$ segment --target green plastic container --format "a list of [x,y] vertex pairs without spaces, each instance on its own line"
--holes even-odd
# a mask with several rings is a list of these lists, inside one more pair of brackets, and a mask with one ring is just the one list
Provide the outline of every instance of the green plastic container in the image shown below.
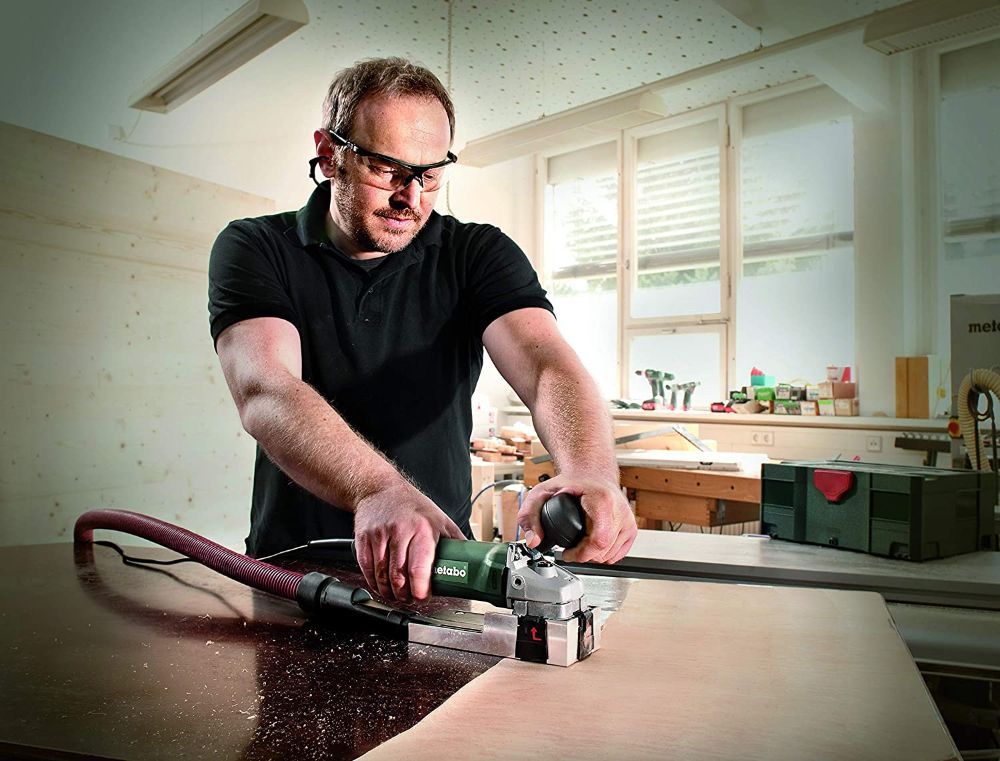
[[855,550],[882,556],[920,561],[994,548],[996,530],[993,506],[996,494],[994,473],[857,462],[830,461],[765,463],[762,468],[762,531],[776,538]]

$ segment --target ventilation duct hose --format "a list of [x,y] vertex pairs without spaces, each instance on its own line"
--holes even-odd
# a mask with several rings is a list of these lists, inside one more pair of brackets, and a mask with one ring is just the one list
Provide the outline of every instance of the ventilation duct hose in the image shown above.
[[[963,379],[958,392],[958,414],[960,431],[965,444],[971,465],[974,470],[990,470],[989,457],[981,453],[981,442],[977,440],[977,429],[978,405],[979,395],[991,392],[1000,398],[1000,374],[991,370],[977,369],[972,371]],[[992,401],[987,397],[989,407],[986,415],[993,416]]]
[[78,543],[91,543],[94,529],[109,529],[132,534],[156,543],[195,560],[209,568],[253,588],[291,600],[296,600],[296,592],[305,574],[280,568],[229,549],[185,529],[149,516],[123,510],[98,509],[86,512],[77,519],[74,530],[74,541]]

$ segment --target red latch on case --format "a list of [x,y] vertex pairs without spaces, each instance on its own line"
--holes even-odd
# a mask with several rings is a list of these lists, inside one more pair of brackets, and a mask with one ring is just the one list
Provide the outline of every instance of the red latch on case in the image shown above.
[[830,502],[835,503],[839,502],[849,489],[853,486],[855,474],[850,471],[826,470],[818,469],[813,471],[813,482],[815,486],[826,498]]

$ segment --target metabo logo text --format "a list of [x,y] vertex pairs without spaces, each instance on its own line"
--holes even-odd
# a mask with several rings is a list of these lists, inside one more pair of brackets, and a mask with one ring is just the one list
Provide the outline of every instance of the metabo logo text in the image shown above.
[[978,322],[969,323],[968,328],[970,333],[981,333],[1000,332],[1000,324],[995,320],[978,323]]
[[468,562],[458,561],[441,560],[435,566],[433,571],[434,575],[450,582],[465,584],[468,582]]

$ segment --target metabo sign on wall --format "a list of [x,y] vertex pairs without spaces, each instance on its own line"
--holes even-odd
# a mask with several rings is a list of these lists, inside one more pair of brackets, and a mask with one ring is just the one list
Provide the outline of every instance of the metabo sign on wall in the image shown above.
[[[986,295],[951,295],[951,378],[952,414],[957,415],[958,405],[957,393],[962,381],[973,369],[1000,369],[1000,294]],[[957,455],[953,444],[953,458]]]

